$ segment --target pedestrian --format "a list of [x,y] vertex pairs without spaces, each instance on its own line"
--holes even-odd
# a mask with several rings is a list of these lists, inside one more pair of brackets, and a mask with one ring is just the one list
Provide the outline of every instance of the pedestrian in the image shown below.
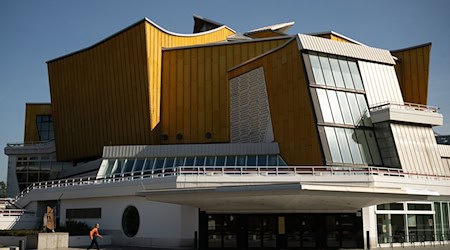
[[99,247],[97,240],[97,238],[103,238],[99,233],[98,229],[99,227],[99,223],[95,224],[94,228],[90,231],[90,235],[91,243],[89,247],[86,249],[88,250],[94,246],[95,243],[97,250],[100,250]]

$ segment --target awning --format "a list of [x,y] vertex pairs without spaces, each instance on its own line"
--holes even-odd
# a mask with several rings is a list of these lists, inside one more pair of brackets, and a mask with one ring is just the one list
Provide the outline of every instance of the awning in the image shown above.
[[351,187],[335,185],[289,183],[286,184],[252,185],[230,186],[223,186],[199,188],[184,188],[157,190],[145,190],[137,192],[137,195],[145,196],[148,200],[197,207],[203,210],[211,212],[256,212],[287,211],[324,212],[349,211],[355,211],[359,210],[363,207],[386,203],[415,200],[428,200],[430,196],[439,196],[438,193],[419,189],[415,190],[398,188]]

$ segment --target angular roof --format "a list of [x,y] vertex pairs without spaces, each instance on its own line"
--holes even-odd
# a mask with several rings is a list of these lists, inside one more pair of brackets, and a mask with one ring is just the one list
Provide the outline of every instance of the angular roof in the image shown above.
[[331,54],[344,56],[361,59],[369,61],[379,62],[391,65],[395,65],[394,59],[389,51],[387,50],[366,46],[362,46],[358,44],[348,43],[336,41],[316,36],[305,35],[303,34],[299,34],[297,35],[299,50],[303,50],[303,49]]
[[245,34],[249,34],[259,32],[268,31],[272,31],[279,32],[283,34],[287,34],[287,31],[296,23],[294,22],[288,22],[284,23],[276,24],[259,28],[251,30],[245,33]]
[[325,31],[323,32],[318,32],[310,33],[306,33],[306,35],[317,36],[329,35],[333,35],[340,38],[356,44],[366,46],[366,45],[360,42],[343,35],[334,31]]
[[194,22],[194,28],[193,33],[198,33],[212,29],[219,28],[217,27],[225,26],[224,24],[217,22],[213,20],[209,19],[193,14]]

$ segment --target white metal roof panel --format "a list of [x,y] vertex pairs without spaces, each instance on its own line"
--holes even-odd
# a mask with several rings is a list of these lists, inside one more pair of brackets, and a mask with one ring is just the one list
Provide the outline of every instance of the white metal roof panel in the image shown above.
[[283,32],[281,33],[286,33],[288,29],[292,27],[295,23],[296,22],[288,22],[284,23],[276,24],[259,28],[251,30],[245,33],[251,33],[265,31],[269,30]]
[[319,37],[301,34],[298,34],[297,39],[299,50],[308,50],[349,57],[359,59],[375,62],[383,63],[393,65],[395,65],[395,61],[389,51],[387,50],[354,44],[341,42]]
[[450,145],[438,144],[438,147],[440,154],[441,157],[450,158]]
[[198,156],[241,155],[273,154],[279,154],[279,147],[277,143],[224,143],[222,144],[195,144],[173,145],[143,145],[105,146],[103,150],[103,158],[124,158],[143,157],[141,158],[150,157],[166,157],[189,156]]

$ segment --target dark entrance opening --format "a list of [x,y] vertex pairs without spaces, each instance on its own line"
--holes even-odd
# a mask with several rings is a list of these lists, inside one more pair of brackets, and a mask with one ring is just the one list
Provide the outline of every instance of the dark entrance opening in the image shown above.
[[337,214],[209,214],[204,212],[200,212],[200,233],[199,237],[200,245],[200,249],[327,249],[350,248],[363,248],[363,241],[362,218],[354,214],[347,213]]

